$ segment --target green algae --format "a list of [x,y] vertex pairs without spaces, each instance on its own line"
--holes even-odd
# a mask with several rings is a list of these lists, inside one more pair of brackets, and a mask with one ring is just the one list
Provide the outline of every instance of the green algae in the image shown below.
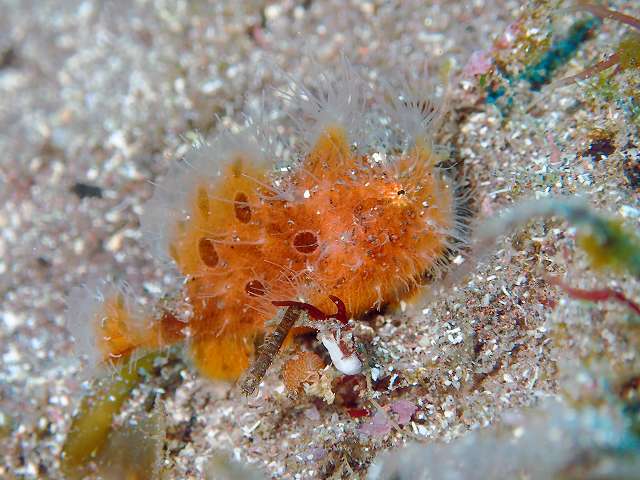
[[115,375],[106,377],[96,381],[91,394],[83,398],[78,412],[73,419],[70,429],[62,449],[61,465],[64,471],[70,475],[78,468],[83,466],[95,456],[105,444],[112,427],[113,418],[117,414],[135,386],[152,370],[155,361],[165,353],[157,351],[148,354],[121,367]]

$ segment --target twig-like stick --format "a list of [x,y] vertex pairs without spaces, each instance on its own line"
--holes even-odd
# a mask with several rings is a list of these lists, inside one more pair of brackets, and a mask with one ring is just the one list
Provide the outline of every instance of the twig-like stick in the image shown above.
[[559,287],[573,299],[582,300],[593,302],[615,301],[623,304],[630,309],[637,315],[640,315],[640,306],[633,301],[627,298],[624,293],[618,290],[607,288],[591,290],[580,289],[568,285],[558,278],[549,276],[546,278],[551,284]]
[[617,11],[610,10],[605,7],[584,1],[579,1],[574,10],[585,10],[595,15],[604,19],[612,19],[624,24],[628,25],[640,31],[640,20],[636,18]]
[[614,53],[608,58],[592,66],[585,69],[579,73],[554,82],[553,87],[562,87],[591,77],[619,63],[620,61],[620,57],[619,53]]
[[289,332],[299,318],[303,311],[296,306],[289,306],[285,312],[282,319],[274,331],[264,341],[258,349],[258,354],[242,382],[241,387],[242,392],[247,396],[252,395],[266,373],[272,362],[282,345]]

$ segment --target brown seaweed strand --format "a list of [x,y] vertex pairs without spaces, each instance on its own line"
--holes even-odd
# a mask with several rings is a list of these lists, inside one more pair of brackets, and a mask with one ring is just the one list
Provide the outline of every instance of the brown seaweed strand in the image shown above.
[[295,306],[290,306],[286,310],[282,319],[274,331],[266,337],[264,341],[257,351],[258,355],[250,367],[241,385],[241,389],[244,395],[248,396],[252,395],[256,388],[262,380],[272,362],[282,345],[289,332],[301,315],[302,310]]

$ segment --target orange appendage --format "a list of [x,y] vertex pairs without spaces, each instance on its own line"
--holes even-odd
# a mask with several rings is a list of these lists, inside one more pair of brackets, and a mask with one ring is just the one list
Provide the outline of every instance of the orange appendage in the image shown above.
[[96,340],[98,344],[98,348],[103,358],[107,359],[112,358],[119,358],[129,353],[140,344],[139,339],[140,335],[134,325],[140,323],[140,319],[133,319],[131,313],[126,307],[125,300],[121,294],[117,294],[113,297],[106,300],[103,306],[103,311],[93,320],[98,322],[96,326],[97,332]]
[[101,289],[91,290],[74,289],[70,297],[69,319],[71,331],[82,354],[89,355],[92,365],[107,361],[116,361],[127,356],[133,351],[140,348],[159,348],[174,343],[184,337],[182,331],[185,325],[169,312],[164,312],[159,319],[136,307],[134,301],[121,290],[105,284]]
[[123,294],[119,293],[105,300],[102,312],[97,315],[97,332],[96,337],[98,348],[104,359],[116,359],[127,355],[136,349],[141,348],[155,349],[169,345],[183,338],[182,329],[186,326],[169,312],[164,312],[158,320],[149,315],[139,312],[132,311],[128,306]]
[[335,314],[330,315],[323,312],[313,305],[305,302],[291,301],[287,300],[281,301],[272,301],[273,305],[281,307],[295,307],[306,312],[309,317],[314,320],[326,320],[335,319],[344,325],[348,324],[348,319],[345,305],[339,298],[329,294],[329,298],[336,304],[337,310]]
[[299,394],[303,388],[304,384],[312,384],[318,382],[320,378],[320,372],[325,366],[321,357],[313,352],[300,352],[285,363],[282,374],[284,384],[288,392],[294,395]]
[[455,203],[452,190],[435,165],[437,157],[423,145],[392,162],[378,161],[372,156],[352,154],[344,129],[333,125],[320,136],[314,149],[292,170],[275,179],[245,154],[230,158],[216,181],[204,178],[191,192],[189,214],[175,225],[169,251],[187,278],[187,295],[195,312],[189,324],[191,347],[195,362],[204,374],[213,378],[234,379],[246,368],[253,351],[254,338],[278,312],[272,301],[292,299],[314,305],[323,312],[336,311],[331,296],[343,299],[348,317],[358,317],[371,309],[406,297],[416,289],[424,272],[434,267],[449,245],[449,237],[455,228]]

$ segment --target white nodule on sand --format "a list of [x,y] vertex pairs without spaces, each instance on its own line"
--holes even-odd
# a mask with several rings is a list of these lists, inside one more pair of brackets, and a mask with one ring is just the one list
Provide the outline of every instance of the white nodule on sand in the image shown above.
[[328,351],[332,361],[337,370],[346,375],[354,375],[361,372],[362,364],[355,352],[348,355],[345,355],[342,351],[337,340],[332,334],[325,332],[319,332],[318,337]]

